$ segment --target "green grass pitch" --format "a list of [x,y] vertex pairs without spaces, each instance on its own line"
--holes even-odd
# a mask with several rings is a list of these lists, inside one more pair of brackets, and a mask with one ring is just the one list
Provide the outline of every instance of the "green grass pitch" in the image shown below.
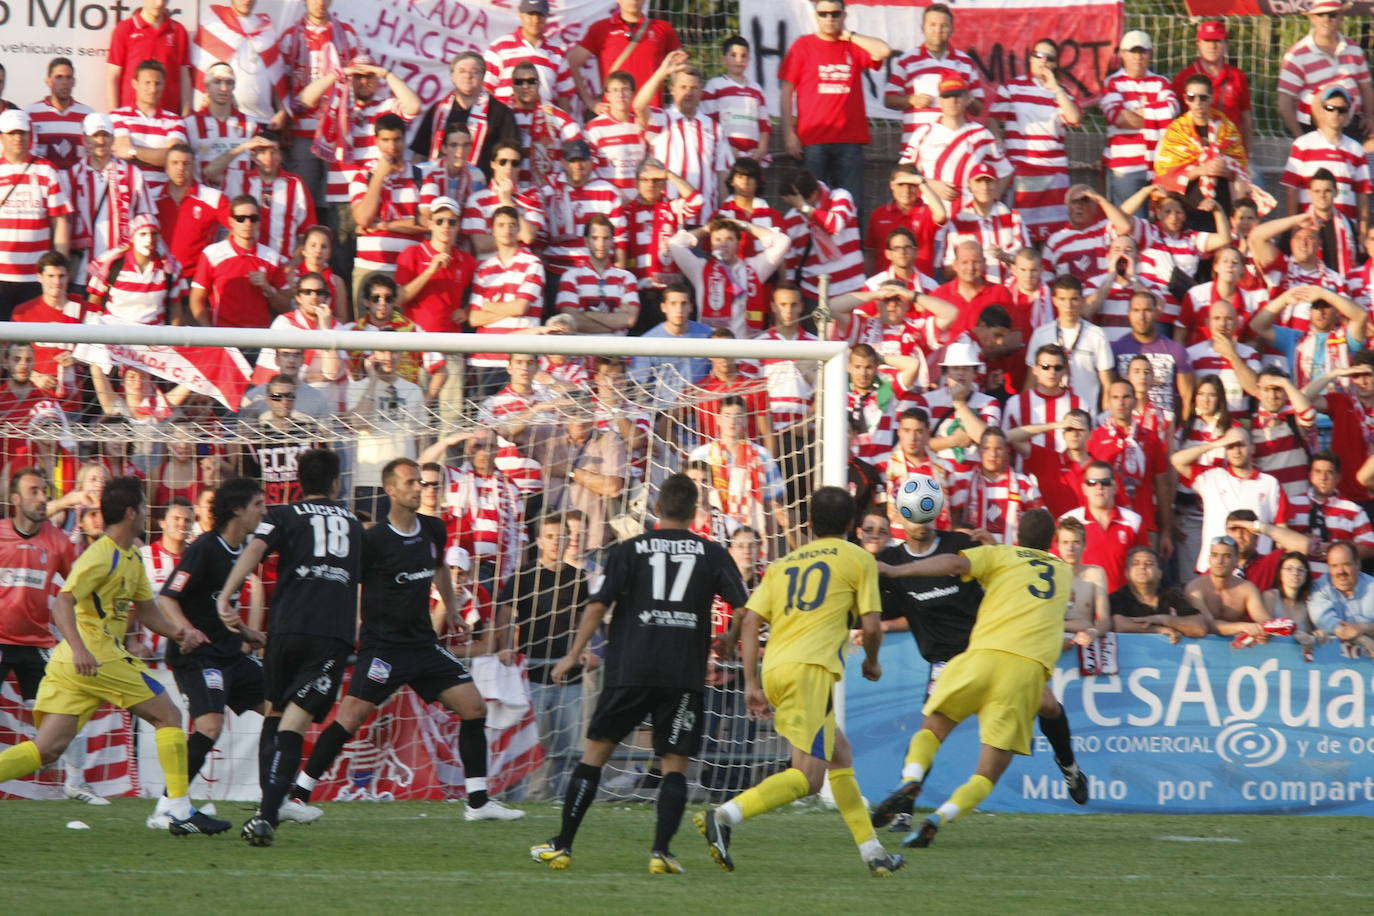
[[[273,848],[250,849],[237,837],[237,827],[252,811],[245,803],[223,803],[219,813],[236,822],[234,832],[216,837],[173,838],[143,826],[151,801],[119,800],[102,809],[71,802],[0,802],[0,880],[8,913],[28,915],[44,913],[367,913],[371,914],[510,913],[1071,913],[1366,913],[1374,911],[1374,883],[1367,865],[1374,820],[1361,818],[994,815],[974,814],[943,830],[928,850],[908,850],[908,866],[888,880],[869,877],[837,813],[799,805],[748,823],[734,833],[735,873],[718,870],[688,817],[673,849],[688,870],[683,876],[651,876],[646,872],[654,806],[599,801],[585,820],[571,871],[554,872],[529,860],[527,849],[557,832],[558,807],[532,803],[523,821],[465,823],[461,805],[439,803],[329,804],[315,825],[284,824]],[[900,838],[884,831],[879,833],[891,850]],[[67,829],[74,819],[87,823],[91,830]]]

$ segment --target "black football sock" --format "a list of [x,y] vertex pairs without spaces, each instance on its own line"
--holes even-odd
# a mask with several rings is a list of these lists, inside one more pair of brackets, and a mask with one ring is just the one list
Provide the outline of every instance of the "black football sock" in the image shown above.
[[188,787],[196,778],[208,755],[213,748],[216,740],[201,732],[196,732],[189,736],[187,743],[188,753]]
[[295,781],[290,790],[290,797],[303,803],[309,801],[313,788],[331,767],[344,746],[351,739],[352,734],[336,721],[323,730],[318,738],[301,774],[297,775]]
[[652,851],[667,853],[672,839],[680,826],[687,801],[688,789],[684,773],[670,772],[663,775],[658,794],[655,839]]
[[278,823],[280,805],[288,792],[298,770],[303,748],[304,736],[300,733],[279,730],[276,737],[276,747],[270,768],[268,785],[264,789],[260,814],[275,827]]
[[261,729],[258,752],[259,758],[259,786],[265,792],[270,779],[269,775],[272,759],[275,749],[275,740],[280,722],[280,717],[273,717],[265,718]]
[[601,768],[579,762],[569,778],[563,807],[561,832],[555,842],[557,846],[571,850],[574,839],[583,818],[595,799],[601,775]]
[[1073,752],[1071,731],[1066,711],[1060,706],[1057,716],[1052,717],[1042,714],[1038,717],[1040,729],[1050,743],[1056,760],[1061,765],[1067,767],[1072,766],[1075,762],[1075,757]]
[[488,764],[488,750],[485,730],[487,721],[483,718],[463,719],[460,724],[458,740],[458,752],[463,765],[467,795],[467,804],[474,808],[481,808],[487,801],[486,779]]

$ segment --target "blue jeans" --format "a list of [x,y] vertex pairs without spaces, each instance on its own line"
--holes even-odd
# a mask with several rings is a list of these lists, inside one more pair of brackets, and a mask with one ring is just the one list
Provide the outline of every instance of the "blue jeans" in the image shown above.
[[830,188],[843,188],[852,195],[859,217],[859,226],[863,227],[866,210],[864,195],[864,174],[865,162],[863,145],[854,143],[825,143],[803,147],[802,164]]
[[545,751],[547,764],[545,790],[548,798],[562,800],[572,770],[580,758],[580,745],[582,718],[582,683],[567,685],[540,684],[532,682],[529,684],[541,742]]
[[1136,171],[1120,176],[1109,170],[1106,174],[1106,195],[1109,201],[1119,206],[1127,199],[1150,183],[1149,173],[1145,171]]

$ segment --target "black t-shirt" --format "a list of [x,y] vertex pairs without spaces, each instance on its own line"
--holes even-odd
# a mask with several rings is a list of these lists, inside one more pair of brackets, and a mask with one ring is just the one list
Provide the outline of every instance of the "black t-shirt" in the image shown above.
[[[958,576],[943,577],[881,577],[880,582],[884,619],[905,618],[923,658],[932,663],[946,661],[965,650],[983,594],[981,586],[975,581],[964,581]],[[964,533],[937,531],[935,545],[929,553],[919,556],[912,554],[904,543],[883,549],[877,558],[880,562],[896,565],[931,556],[956,553],[975,546],[973,541]]]
[[276,435],[276,441],[261,442],[245,445],[243,452],[243,475],[261,480],[264,491],[264,502],[269,507],[286,505],[299,500],[301,496],[297,475],[296,462],[302,453],[319,445],[314,442],[288,441],[285,433]]
[[[224,584],[243,550],[243,544],[236,549],[228,546],[217,532],[207,532],[187,545],[176,568],[163,585],[161,594],[177,600],[190,624],[205,634],[209,642],[183,654],[175,640],[167,640],[166,662],[176,668],[188,664],[188,657],[230,660],[242,655],[242,637],[228,629],[217,614],[216,602]],[[230,597],[230,607],[238,608],[239,594]]]
[[[491,177],[490,160],[493,145],[502,140],[520,143],[519,129],[512,111],[507,105],[488,95],[487,103],[485,135],[479,148],[473,150],[468,160]],[[423,116],[409,148],[422,161],[428,159],[439,104],[435,103]],[[450,105],[445,123],[442,127],[445,133],[457,125],[468,125],[470,110],[455,103]]]
[[400,533],[385,519],[366,531],[363,536],[362,585],[362,625],[360,643],[363,648],[425,648],[435,644],[436,638],[430,615],[430,592],[435,572],[445,549],[446,527],[440,518],[417,515],[418,526],[409,533]]
[[255,535],[267,543],[268,553],[278,553],[278,580],[271,599],[269,631],[274,634],[314,635],[335,638],[353,644],[356,636],[357,588],[360,578],[363,527],[343,502],[320,498],[271,508],[265,520],[259,526]]
[[614,608],[609,629],[605,682],[606,687],[655,686],[703,690],[712,633],[712,606],[716,594],[734,607],[742,607],[748,598],[736,566],[724,548],[681,528],[649,532],[615,545],[608,554],[603,584],[591,600]]
[[[556,569],[548,569],[536,561],[524,566],[512,577],[502,582],[498,594],[497,606],[511,606],[520,632],[518,650],[525,655],[530,678],[537,683],[550,683],[549,676],[552,664],[566,655],[574,636],[583,610],[588,600],[588,585],[582,571],[568,564],[560,564]],[[580,679],[580,668],[567,681],[573,684]]]
[[1110,594],[1109,603],[1111,614],[1125,617],[1138,618],[1159,614],[1169,614],[1177,616],[1188,616],[1199,613],[1185,596],[1176,590],[1170,589],[1161,590],[1158,600],[1158,606],[1151,606],[1138,600],[1129,584]]

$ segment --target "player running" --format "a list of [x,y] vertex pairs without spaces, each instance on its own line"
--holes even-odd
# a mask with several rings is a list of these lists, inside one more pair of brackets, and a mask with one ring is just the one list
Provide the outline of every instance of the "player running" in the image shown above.
[[361,558],[362,525],[344,503],[338,501],[340,462],[337,454],[327,449],[309,449],[297,458],[297,478],[304,498],[299,502],[272,508],[234,564],[216,600],[216,613],[230,630],[241,633],[244,625],[231,599],[239,594],[248,575],[273,551],[279,555],[279,578],[272,596],[264,668],[265,695],[269,706],[259,744],[262,802],[258,813],[243,824],[242,838],[252,846],[271,846],[279,819],[317,817],[282,805],[301,760],[305,732],[312,722],[322,721],[333,705],[357,634],[357,595]]
[[[207,635],[208,642],[187,653],[169,644],[165,658],[187,705],[195,729],[188,739],[188,786],[193,783],[223,730],[225,706],[240,715],[250,710],[266,715],[262,663],[254,656],[243,651],[243,642],[259,648],[265,644],[264,635],[242,624],[236,633],[228,628],[216,612],[216,597],[265,513],[262,487],[255,479],[231,478],[216,489],[211,506],[213,529],[188,544],[160,592],[159,601],[169,614],[182,615]],[[155,826],[165,819],[168,798],[160,798],[148,826]],[[236,592],[228,597],[230,606],[237,610],[240,595]]]
[[965,718],[978,715],[982,748],[974,775],[902,842],[907,847],[927,847],[940,827],[976,806],[987,797],[1016,754],[1029,754],[1032,727],[1045,687],[1062,650],[1064,620],[1074,581],[1073,570],[1062,560],[1048,553],[1054,534],[1054,518],[1044,509],[1033,509],[1023,514],[1018,531],[1019,546],[1001,545],[979,546],[953,554],[935,556],[883,569],[885,576],[956,576],[978,580],[985,592],[966,651],[949,661],[925,705],[922,729],[913,737],[904,773],[919,788],[944,738]]
[[179,711],[159,683],[148,674],[146,665],[123,648],[130,615],[135,613],[148,629],[177,641],[187,653],[208,640],[182,616],[156,605],[144,565],[133,542],[147,528],[142,480],[119,476],[106,484],[100,498],[105,533],[73,563],[71,574],[54,602],[52,617],[64,640],[52,651],[33,711],[38,728],[35,740],[22,742],[0,753],[0,782],[21,777],[57,759],[103,701],[125,708],[154,725],[157,753],[164,775],[172,835],[215,834],[227,830],[232,824],[193,809],[188,796],[187,743]]
[[[845,489],[822,486],[810,496],[810,521],[816,539],[771,565],[751,598],[739,627],[747,703],[752,716],[765,719],[773,706],[774,730],[792,745],[791,768],[769,777],[719,807],[696,815],[695,822],[707,839],[713,859],[727,872],[735,869],[729,850],[732,829],[744,821],[818,792],[828,769],[833,797],[872,875],[886,878],[904,865],[904,856],[886,853],[874,832],[854,774],[850,744],[835,722],[833,687],[843,677],[845,651],[852,619],[858,616],[863,634],[863,676],[875,682],[882,676],[877,654],[882,640],[877,569],[872,554],[844,539],[855,516],[855,502]],[[760,627],[767,621],[770,633],[760,688],[758,669]],[[732,647],[734,628],[724,641]]]
[[603,767],[620,741],[648,716],[652,721],[655,753],[661,758],[662,780],[658,798],[656,831],[649,864],[650,874],[678,874],[685,871],[669,849],[686,807],[688,759],[699,752],[702,737],[704,684],[712,634],[712,607],[716,595],[737,608],[748,598],[735,564],[724,548],[689,531],[695,515],[698,485],[688,476],[676,473],[663,480],[657,502],[658,528],[610,548],[603,583],[585,608],[573,644],[551,672],[554,683],[563,683],[600,625],[608,609],[613,609],[608,634],[604,687],[588,727],[585,750],[567,785],[560,834],[530,849],[533,859],[557,870],[570,867],[573,842],[581,822],[595,798]]
[[382,470],[381,481],[391,504],[387,519],[364,532],[362,571],[362,628],[358,658],[348,692],[330,724],[322,731],[303,772],[297,775],[292,792],[294,804],[303,804],[352,736],[392,694],[407,684],[427,703],[438,702],[461,717],[457,748],[465,771],[466,805],[465,820],[515,820],[525,814],[487,796],[486,705],[464,664],[436,642],[430,610],[431,583],[437,587],[450,627],[466,629],[445,558],[446,526],[440,517],[418,515],[422,490],[419,464],[405,457],[393,459]]

